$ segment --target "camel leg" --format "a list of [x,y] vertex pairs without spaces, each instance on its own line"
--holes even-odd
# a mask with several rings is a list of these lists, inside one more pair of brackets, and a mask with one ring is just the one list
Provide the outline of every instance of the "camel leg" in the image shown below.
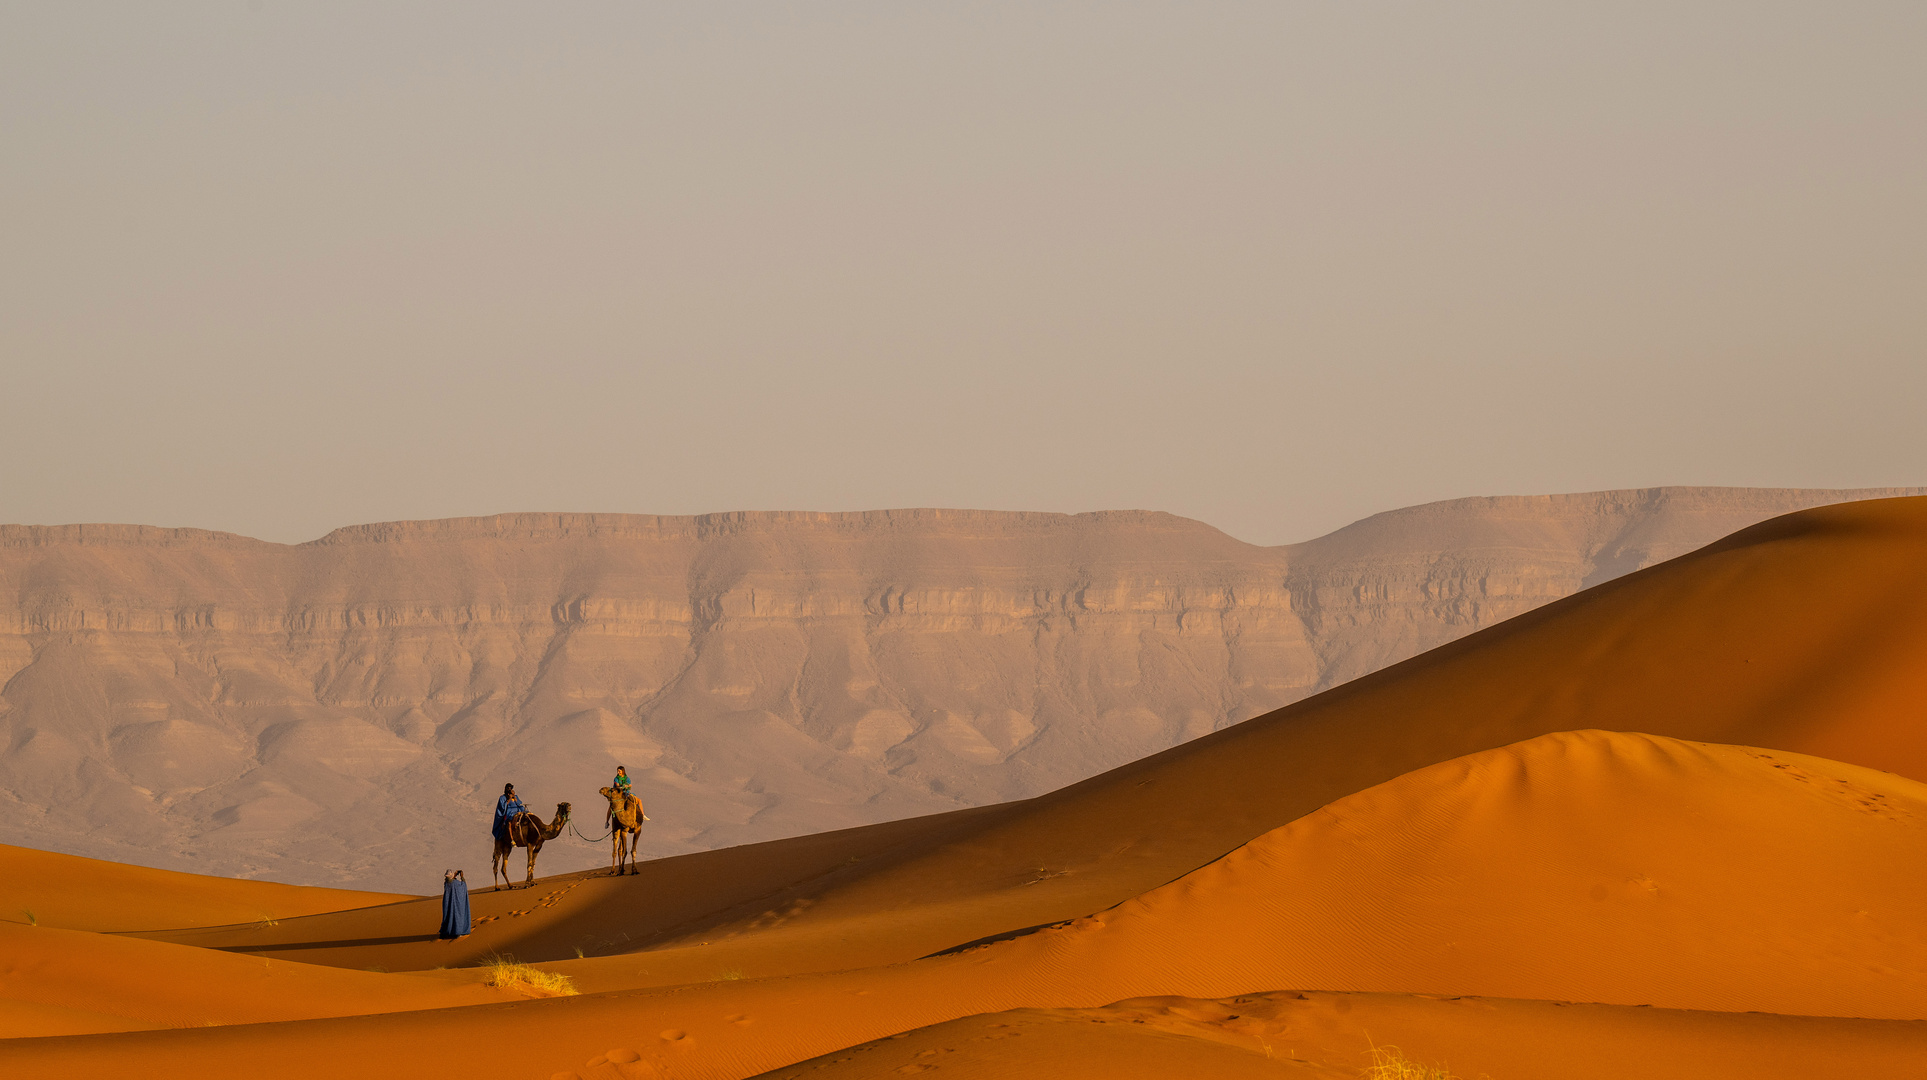
[[525,885],[532,888],[535,883],[535,866],[540,847],[536,844],[531,844],[528,849],[528,874]]
[[611,825],[612,833],[611,837],[612,847],[612,872],[620,877],[622,862],[623,833],[620,825],[612,820]]
[[491,887],[495,886],[497,875],[501,878],[502,884],[506,885],[508,881],[506,871],[506,861],[508,853],[504,849],[499,839],[493,849],[491,860]]

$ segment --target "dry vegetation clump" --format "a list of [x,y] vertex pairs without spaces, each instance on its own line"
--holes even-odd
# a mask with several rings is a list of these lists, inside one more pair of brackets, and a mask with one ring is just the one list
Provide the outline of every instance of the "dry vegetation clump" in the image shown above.
[[486,960],[483,965],[488,971],[487,986],[515,991],[529,997],[551,997],[570,996],[579,994],[570,976],[549,972],[516,961],[513,956],[496,955]]
[[1457,1080],[1446,1067],[1419,1064],[1405,1057],[1397,1046],[1382,1046],[1372,1045],[1371,1052],[1373,1062],[1364,1073],[1367,1080]]

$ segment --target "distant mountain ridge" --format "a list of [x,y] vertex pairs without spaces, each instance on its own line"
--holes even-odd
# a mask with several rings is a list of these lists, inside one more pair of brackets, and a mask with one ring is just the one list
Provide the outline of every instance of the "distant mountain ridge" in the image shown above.
[[[1927,494],[1927,488],[1846,490],[1661,488],[1568,495],[1463,499],[1387,512],[1300,545],[1254,547],[1192,520],[1144,510],[1071,515],[985,511],[741,512],[691,516],[528,514],[352,526],[295,546],[200,530],[113,525],[0,526],[0,803],[46,848],[157,865],[328,884],[425,889],[417,869],[485,862],[487,808],[506,779],[543,810],[569,799],[589,835],[600,834],[596,789],[618,761],[629,765],[654,819],[646,855],[759,840],[1038,794],[1298,699],[1620,574],[1681,554],[1767,517],[1829,502]],[[607,852],[572,841],[543,855],[550,870],[594,865]]]

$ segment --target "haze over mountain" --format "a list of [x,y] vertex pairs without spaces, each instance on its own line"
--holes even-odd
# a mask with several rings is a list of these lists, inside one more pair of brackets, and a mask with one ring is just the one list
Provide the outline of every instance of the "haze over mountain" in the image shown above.
[[[601,834],[597,788],[622,761],[651,809],[645,856],[712,848],[1037,795],[1278,707],[1621,574],[1676,556],[1762,519],[1816,504],[1926,491],[1669,488],[1553,496],[1464,499],[1389,512],[1303,544],[1259,548],[1173,515],[1132,511],[1073,515],[934,510],[653,516],[538,514],[355,526],[297,546],[202,531],[107,525],[0,527],[0,804],[38,847],[207,872],[411,890],[443,865],[482,866],[489,805],[508,779],[541,811],[571,800],[584,833]],[[543,853],[547,873],[600,864],[606,851],[571,839]]]

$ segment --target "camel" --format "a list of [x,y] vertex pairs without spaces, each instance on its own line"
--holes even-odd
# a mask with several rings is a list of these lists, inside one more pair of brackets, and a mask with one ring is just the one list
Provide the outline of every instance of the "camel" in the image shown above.
[[537,857],[544,841],[557,838],[567,824],[571,809],[571,803],[563,802],[558,804],[554,822],[545,826],[534,813],[526,811],[508,822],[506,839],[495,840],[492,862],[492,886],[498,873],[505,887],[516,888],[510,882],[507,870],[508,859],[515,846],[528,848],[528,875],[524,886],[531,887],[535,884],[534,869]]
[[611,787],[602,787],[598,792],[609,801],[609,813],[612,832],[612,860],[614,867],[614,876],[622,876],[625,872],[623,867],[626,856],[631,872],[640,874],[635,862],[641,822],[648,819],[640,801],[632,795],[626,795]]

